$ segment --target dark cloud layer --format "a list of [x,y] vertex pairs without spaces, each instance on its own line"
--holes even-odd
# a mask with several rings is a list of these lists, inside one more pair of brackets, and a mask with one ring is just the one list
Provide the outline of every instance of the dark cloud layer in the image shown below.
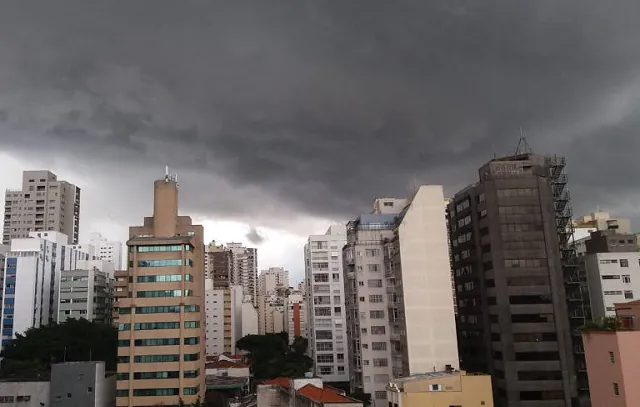
[[631,212],[625,215],[640,216],[635,205],[620,205],[636,198],[640,161],[636,158],[640,149],[640,6],[636,0],[542,0],[525,2],[509,0],[320,1],[314,0],[209,2],[205,1],[15,1],[3,1],[0,16],[0,149],[22,154],[29,151],[81,157],[78,165],[140,172],[129,179],[130,191],[138,190],[149,170],[141,166],[169,164],[182,173],[182,184],[208,192],[197,199],[186,198],[189,209],[202,213],[287,217],[290,212],[339,217],[365,208],[373,195],[404,194],[413,180],[444,184],[449,192],[475,179],[477,167],[495,154],[510,153],[515,147],[522,127],[536,152],[566,154],[579,210],[590,210],[597,204]]

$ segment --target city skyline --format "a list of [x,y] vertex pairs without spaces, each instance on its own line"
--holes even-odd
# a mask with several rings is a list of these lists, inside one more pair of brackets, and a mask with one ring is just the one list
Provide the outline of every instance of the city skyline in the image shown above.
[[[498,0],[485,7],[439,1],[404,0],[390,8],[385,1],[331,5],[308,1],[245,5],[194,1],[154,3],[150,14],[146,3],[112,2],[104,6],[61,0],[68,5],[21,2],[4,7],[0,23],[0,49],[3,53],[0,89],[0,188],[18,186],[7,179],[13,168],[47,168],[82,187],[84,200],[82,230],[118,228],[103,232],[111,239],[124,240],[126,226],[142,216],[149,201],[143,194],[145,183],[169,166],[199,198],[187,198],[182,206],[209,230],[207,240],[262,240],[263,266],[284,266],[296,277],[302,276],[299,254],[306,236],[367,210],[371,195],[405,196],[415,183],[444,185],[447,197],[474,180],[474,172],[488,157],[512,154],[523,132],[536,154],[565,154],[577,213],[592,212],[597,206],[640,222],[640,207],[631,204],[640,197],[635,185],[640,163],[633,154],[638,148],[638,98],[640,55],[640,30],[627,0],[612,5],[595,1],[537,2],[524,6],[505,0]],[[263,255],[277,252],[272,262]],[[61,11],[74,8],[74,16]],[[218,227],[206,227],[206,219]]]

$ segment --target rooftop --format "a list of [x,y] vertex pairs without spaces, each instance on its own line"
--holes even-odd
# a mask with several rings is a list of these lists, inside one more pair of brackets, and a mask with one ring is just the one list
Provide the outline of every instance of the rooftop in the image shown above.
[[208,369],[231,368],[247,368],[250,366],[249,365],[241,363],[229,361],[227,360],[218,360],[220,361],[207,362],[205,366]]
[[445,377],[455,376],[462,375],[467,375],[462,371],[453,370],[449,371],[442,371],[417,374],[411,376],[394,379],[393,378],[392,383],[399,384],[415,381]]
[[359,403],[361,402],[351,398],[343,395],[337,390],[329,387],[319,388],[311,384],[306,385],[298,390],[298,394],[310,399],[313,401],[321,403]]
[[267,381],[262,384],[266,385],[270,385],[279,386],[285,388],[289,388],[289,386],[290,378],[284,377],[279,377]]

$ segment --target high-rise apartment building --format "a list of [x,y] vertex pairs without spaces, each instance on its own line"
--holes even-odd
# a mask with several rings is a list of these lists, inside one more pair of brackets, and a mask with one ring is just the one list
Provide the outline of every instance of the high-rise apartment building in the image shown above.
[[59,300],[61,295],[61,277],[64,270],[72,270],[77,269],[82,261],[89,260],[89,254],[78,251],[67,245],[68,237],[60,232],[29,232],[29,238],[16,238],[11,241],[10,250],[5,253],[5,265],[2,290],[2,318],[0,326],[2,334],[2,346],[14,338],[16,334],[23,334],[28,328],[39,327],[57,321]]
[[79,260],[74,268],[61,271],[57,317],[57,322],[61,323],[70,318],[78,319],[82,318],[92,321],[103,323],[110,323],[112,319],[114,291],[114,268],[112,262],[100,260]]
[[128,245],[128,268],[126,273],[117,272],[118,324],[117,406],[129,406],[178,405],[181,399],[187,405],[194,403],[197,399],[204,400],[205,390],[205,312],[204,307],[205,293],[203,226],[193,225],[190,216],[178,216],[178,183],[174,176],[168,175],[154,183],[154,212],[152,217],[145,217],[143,225],[130,227]]
[[266,296],[276,294],[278,289],[285,290],[289,288],[289,272],[282,267],[270,267],[269,269],[261,271],[258,280],[258,295],[264,295]]
[[348,382],[350,377],[349,362],[350,355],[346,330],[345,294],[342,253],[342,248],[346,242],[346,230],[344,225],[334,225],[329,227],[325,234],[309,236],[304,248],[306,292],[305,297],[307,304],[307,330],[309,342],[309,354],[314,362],[315,374],[329,382]]
[[258,331],[260,335],[271,333],[279,333],[285,331],[284,315],[285,297],[276,295],[265,296],[259,295],[258,298],[258,308],[257,306],[259,324]]
[[492,160],[479,169],[479,181],[457,193],[448,207],[449,225],[458,304],[458,337],[462,368],[469,371],[490,373],[493,378],[495,406],[571,406],[577,395],[573,350],[580,351],[581,339],[572,344],[572,328],[584,325],[583,291],[586,287],[586,277],[576,273],[575,253],[568,243],[572,234],[569,198],[565,188],[564,159],[560,157],[546,157],[525,153]]
[[23,171],[22,190],[7,190],[5,194],[5,209],[2,240],[3,244],[9,244],[12,239],[28,237],[30,232],[39,231],[46,231],[59,232],[67,236],[67,244],[74,244],[78,243],[79,229],[80,201],[80,188],[65,181],[58,181],[56,175],[48,171]]
[[213,280],[213,288],[220,289],[229,287],[231,274],[231,251],[222,244],[217,244],[213,241],[206,246],[205,247],[205,278]]
[[306,317],[307,307],[303,294],[294,290],[286,296],[285,301],[283,320],[284,322],[284,329],[288,334],[289,343],[292,344],[296,337],[307,337],[307,315]]
[[206,356],[214,356],[222,354],[236,354],[236,342],[244,336],[258,334],[258,315],[257,311],[250,301],[248,297],[244,298],[242,286],[231,286],[227,288],[214,288],[212,280],[208,278],[205,282],[206,286]]
[[232,285],[239,285],[243,287],[244,296],[251,296],[252,303],[257,307],[258,281],[258,271],[257,267],[258,261],[257,249],[245,247],[240,243],[226,243],[231,254],[230,261],[230,278],[229,280]]
[[347,224],[347,244],[343,247],[347,325],[347,332],[353,351],[350,359],[351,387],[371,394],[374,407],[387,407],[387,386],[391,379],[422,373],[458,369],[458,357],[449,254],[445,218],[443,190],[441,186],[421,186],[410,199],[379,198],[375,200],[373,213],[361,215]]

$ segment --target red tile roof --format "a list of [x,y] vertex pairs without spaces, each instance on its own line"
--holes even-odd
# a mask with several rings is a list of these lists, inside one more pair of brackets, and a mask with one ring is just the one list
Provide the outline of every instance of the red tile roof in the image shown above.
[[290,379],[285,377],[278,377],[264,382],[265,385],[275,385],[280,386],[285,388],[289,388],[289,383]]
[[206,368],[248,368],[249,366],[245,364],[233,362],[225,360],[218,360],[220,361],[208,362],[206,364]]
[[308,398],[316,402],[323,403],[358,403],[358,401],[342,395],[336,390],[332,388],[326,387],[322,389],[312,385],[313,384],[308,384],[298,390],[298,394]]

